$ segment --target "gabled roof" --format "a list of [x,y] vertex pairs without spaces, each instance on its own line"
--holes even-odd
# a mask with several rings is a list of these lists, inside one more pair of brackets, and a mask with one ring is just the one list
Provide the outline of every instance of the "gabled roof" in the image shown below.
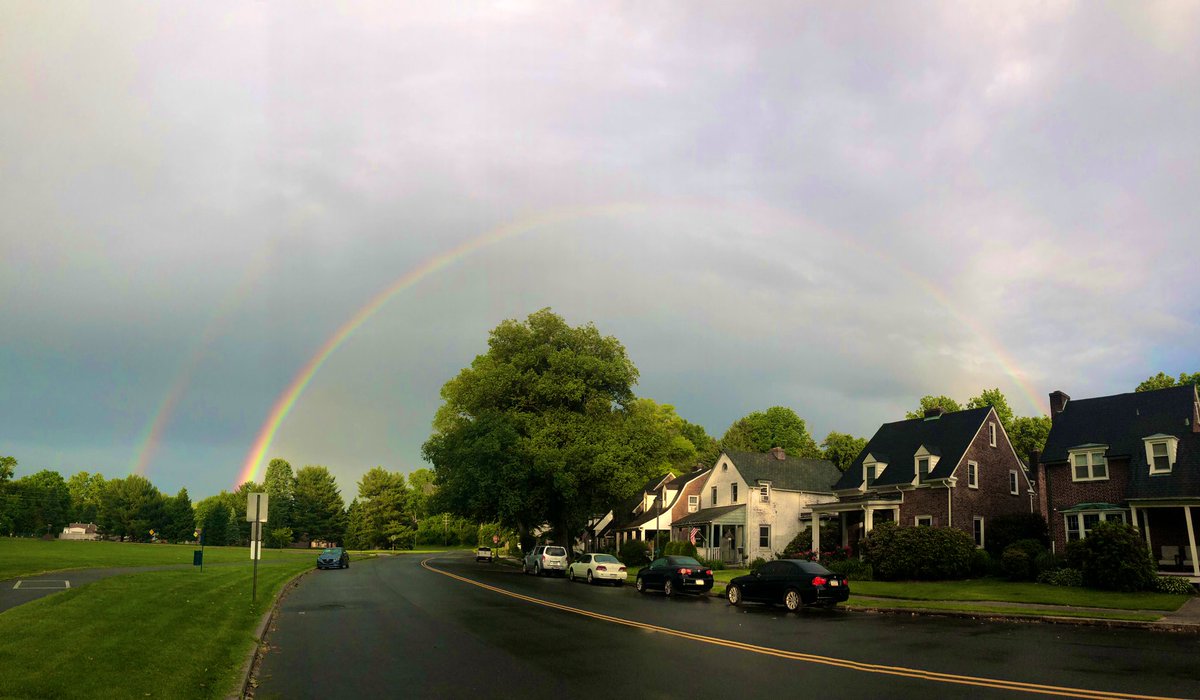
[[[1064,410],[1055,417],[1040,461],[1045,464],[1068,461],[1070,449],[1090,445],[1107,445],[1108,457],[1129,458],[1130,468],[1128,499],[1149,499],[1200,495],[1200,434],[1192,432],[1196,416],[1197,388],[1193,385],[1068,401]],[[1175,464],[1170,474],[1151,476],[1145,454],[1145,437],[1170,436],[1178,438]]]
[[874,487],[911,484],[915,476],[915,455],[923,445],[931,454],[940,455],[939,460],[929,475],[931,479],[947,478],[951,475],[991,411],[990,407],[985,407],[943,414],[936,418],[919,418],[883,424],[833,487],[838,490],[858,488],[863,482],[862,460],[869,454],[881,460],[884,454],[888,457],[883,473],[876,478]]
[[771,452],[761,453],[726,450],[724,454],[728,456],[748,485],[752,487],[759,482],[769,482],[772,489],[824,493],[833,493],[832,485],[839,477],[841,473],[831,461],[820,459],[806,459],[785,455],[781,460]]
[[672,524],[676,527],[687,525],[691,525],[711,523],[729,514],[745,508],[745,504],[732,504],[734,505],[721,506],[704,509],[687,515],[677,520]]

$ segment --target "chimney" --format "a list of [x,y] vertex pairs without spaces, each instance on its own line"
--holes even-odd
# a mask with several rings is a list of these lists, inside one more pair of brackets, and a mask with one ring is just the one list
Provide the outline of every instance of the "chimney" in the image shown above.
[[786,460],[787,456],[785,450],[781,447],[775,446],[769,451],[772,456],[781,461]]
[[1070,396],[1059,390],[1057,390],[1049,394],[1050,409],[1052,424],[1058,415],[1062,413],[1070,399]]
[[945,414],[946,410],[939,406],[934,406],[936,407],[929,408],[924,411],[924,419],[939,418]]

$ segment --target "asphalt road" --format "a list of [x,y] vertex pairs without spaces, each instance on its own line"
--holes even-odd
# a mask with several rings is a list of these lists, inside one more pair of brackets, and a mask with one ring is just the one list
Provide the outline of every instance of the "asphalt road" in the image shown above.
[[448,554],[428,559],[407,556],[357,562],[350,569],[313,572],[284,600],[268,638],[269,650],[259,671],[258,697],[564,698],[577,696],[663,698],[726,696],[738,698],[822,697],[833,698],[1027,697],[1053,694],[1080,697],[1200,697],[1200,637],[1157,632],[1043,624],[1020,624],[933,617],[910,617],[812,609],[794,615],[769,607],[734,608],[714,598],[666,599],[659,594],[639,595],[631,587],[603,587],[524,575],[503,565],[475,564],[469,554]]

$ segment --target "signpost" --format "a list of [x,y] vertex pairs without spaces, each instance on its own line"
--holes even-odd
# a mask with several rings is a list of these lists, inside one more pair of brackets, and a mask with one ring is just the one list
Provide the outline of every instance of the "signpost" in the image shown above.
[[268,494],[262,493],[248,493],[246,520],[252,523],[250,547],[253,566],[252,600],[256,600],[257,578],[257,567],[258,561],[261,557],[262,533],[262,524],[267,521],[268,513]]
[[203,572],[203,549],[204,545],[203,530],[202,528],[197,528],[194,532],[194,537],[196,537],[200,545],[200,550],[195,550],[194,553],[193,566],[200,566],[200,571]]

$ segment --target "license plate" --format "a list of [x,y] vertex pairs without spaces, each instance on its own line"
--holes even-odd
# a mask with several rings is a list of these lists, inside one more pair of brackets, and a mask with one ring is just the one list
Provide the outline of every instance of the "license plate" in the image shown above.
[[828,582],[831,587],[835,587],[840,585],[840,582],[836,580],[832,580]]
[[695,584],[700,585],[706,584],[705,583],[705,579],[695,579]]

